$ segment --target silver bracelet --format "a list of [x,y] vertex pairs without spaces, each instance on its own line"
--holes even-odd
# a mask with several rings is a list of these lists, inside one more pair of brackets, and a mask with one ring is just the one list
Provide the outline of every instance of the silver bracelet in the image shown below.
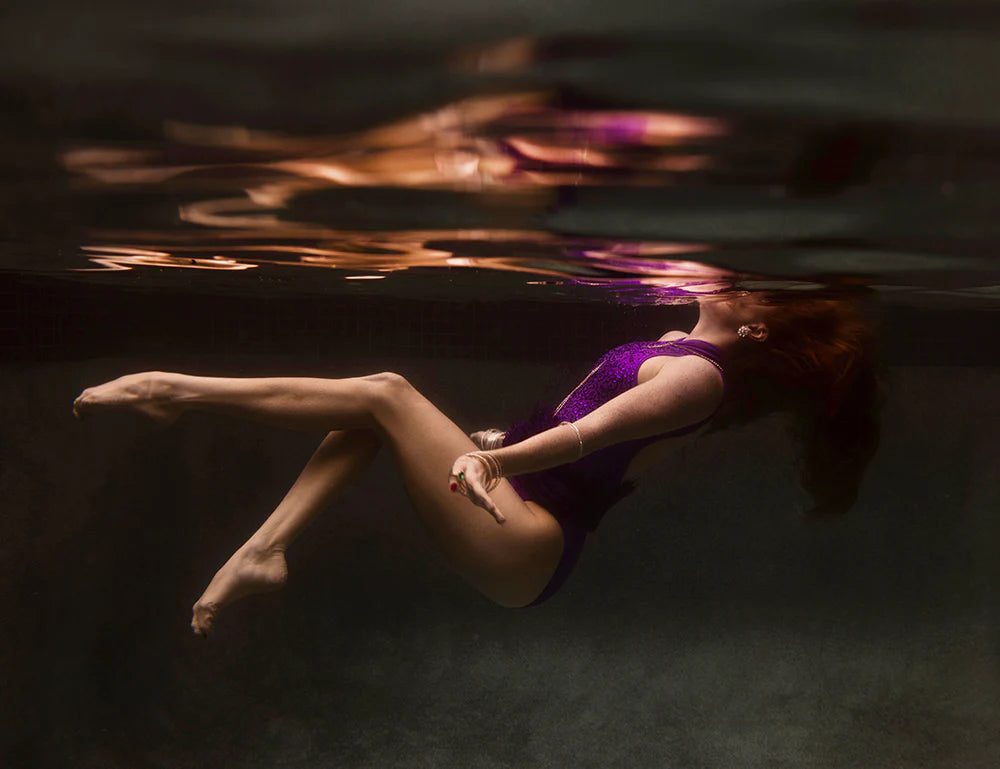
[[572,428],[576,434],[578,442],[578,454],[576,458],[578,460],[583,457],[584,449],[583,439],[580,432],[576,425],[569,421],[562,421],[559,425],[566,425]]

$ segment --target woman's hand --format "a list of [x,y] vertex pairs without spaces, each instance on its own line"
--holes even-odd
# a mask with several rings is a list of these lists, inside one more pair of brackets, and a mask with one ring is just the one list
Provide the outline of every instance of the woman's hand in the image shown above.
[[491,514],[496,520],[498,524],[504,524],[505,518],[491,498],[486,490],[485,485],[489,480],[487,466],[473,455],[466,454],[457,458],[454,463],[449,478],[449,487],[452,492],[461,493],[471,501]]
[[501,448],[507,433],[495,428],[489,428],[483,430],[477,431],[470,434],[470,438],[480,450],[491,450]]

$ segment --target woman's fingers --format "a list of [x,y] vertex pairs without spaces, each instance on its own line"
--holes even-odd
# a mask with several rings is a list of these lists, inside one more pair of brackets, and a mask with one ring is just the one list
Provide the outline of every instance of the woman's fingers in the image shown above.
[[482,430],[471,433],[469,437],[473,442],[480,450],[484,449],[484,440],[486,431]]
[[471,433],[469,437],[480,450],[494,450],[502,447],[506,436],[506,433],[496,428],[489,428]]
[[453,466],[449,479],[449,486],[452,492],[461,493],[475,504],[488,512],[501,524],[505,522],[505,518],[487,492],[482,482],[483,478],[483,468],[479,462],[460,457]]
[[499,510],[482,485],[477,481],[473,481],[469,486],[469,493],[467,495],[474,503],[487,511],[494,517],[498,524],[504,524],[505,518]]

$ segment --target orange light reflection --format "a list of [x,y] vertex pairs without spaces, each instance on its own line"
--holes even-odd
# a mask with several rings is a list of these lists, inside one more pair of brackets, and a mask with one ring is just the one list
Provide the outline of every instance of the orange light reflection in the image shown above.
[[[434,110],[356,133],[306,138],[236,126],[165,125],[167,143],[144,146],[82,146],[65,151],[60,159],[81,185],[97,189],[139,187],[178,193],[180,221],[197,227],[162,231],[110,231],[94,235],[99,244],[83,248],[94,270],[125,270],[140,267],[243,271],[266,265],[292,265],[362,272],[344,279],[373,279],[418,267],[490,269],[590,284],[638,278],[650,285],[710,285],[733,276],[689,259],[708,250],[703,244],[614,242],[598,239],[563,238],[537,230],[471,229],[376,232],[338,229],[312,222],[294,221],[286,214],[301,195],[338,187],[393,187],[458,191],[472,195],[513,195],[533,206],[546,204],[559,186],[671,184],[713,166],[713,149],[731,133],[727,123],[717,118],[662,111],[586,110],[558,108],[554,95],[542,92],[518,92],[462,99]],[[504,49],[509,57],[531,50],[518,43]]]

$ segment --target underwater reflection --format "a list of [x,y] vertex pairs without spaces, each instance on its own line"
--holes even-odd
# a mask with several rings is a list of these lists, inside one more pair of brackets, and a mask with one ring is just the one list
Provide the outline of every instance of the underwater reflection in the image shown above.
[[243,232],[236,244],[225,241],[204,243],[204,238],[194,235],[192,243],[182,241],[155,249],[143,246],[91,245],[82,248],[93,266],[76,271],[123,271],[139,268],[232,271],[248,270],[267,265],[291,265],[342,270],[346,279],[381,279],[398,272],[421,268],[479,269],[519,273],[535,278],[527,282],[606,287],[632,302],[670,303],[691,300],[695,296],[727,290],[738,274],[684,257],[698,256],[706,248],[695,244],[620,242],[565,238],[542,232],[455,230],[447,231],[359,232],[335,231],[311,232],[318,245],[253,243],[255,232]]
[[[705,244],[562,237],[542,230],[505,227],[373,231],[337,228],[297,219],[296,199],[339,187],[403,188],[458,191],[491,203],[493,193],[522,198],[533,211],[545,208],[557,187],[589,185],[664,185],[711,165],[709,149],[729,132],[723,120],[673,112],[565,109],[554,106],[553,96],[539,91],[471,97],[420,115],[346,136],[297,137],[245,128],[167,123],[167,143],[153,147],[88,146],[67,150],[60,159],[82,184],[99,188],[152,189],[198,197],[178,203],[181,227],[160,231],[142,230],[98,232],[101,240],[82,249],[93,266],[81,270],[124,270],[142,267],[232,271],[274,264],[332,268],[353,273],[344,277],[372,279],[414,268],[468,268],[519,272],[541,279],[601,285],[619,281],[625,293],[665,301],[718,289],[716,281],[733,277],[730,272],[693,261],[709,249]],[[202,195],[201,190],[227,190],[223,195]]]
[[[88,145],[66,149],[60,158],[82,196],[129,195],[129,208],[90,233],[85,271],[155,268],[230,271],[279,266],[325,267],[344,272],[343,278],[373,280],[411,269],[473,269],[525,274],[532,281],[566,282],[611,289],[629,301],[674,301],[685,280],[697,294],[708,270],[779,280],[866,282],[904,300],[899,288],[951,301],[989,303],[996,295],[996,271],[982,205],[956,215],[955,180],[964,179],[971,201],[986,167],[958,168],[937,135],[911,127],[904,143],[897,128],[859,123],[814,124],[770,117],[719,117],[681,111],[569,107],[555,91],[519,91],[467,97],[436,109],[352,133],[305,137],[245,127],[166,122],[164,143]],[[519,57],[550,56],[535,40],[458,54],[456,67],[492,67],[492,55],[514,68]],[[718,264],[686,275],[692,261]],[[166,205],[175,224],[163,226]]]
[[188,207],[184,220],[221,227],[218,214],[284,205],[294,194],[331,185],[515,192],[526,188],[599,184],[665,184],[679,176],[711,166],[711,157],[704,151],[729,133],[724,121],[714,118],[658,111],[561,109],[552,105],[551,95],[532,92],[472,97],[395,123],[344,136],[302,138],[238,127],[166,124],[167,138],[175,144],[156,149],[85,147],[66,151],[61,158],[66,168],[102,184],[160,184],[169,180],[206,181],[214,173],[247,183],[245,203],[214,201]]

